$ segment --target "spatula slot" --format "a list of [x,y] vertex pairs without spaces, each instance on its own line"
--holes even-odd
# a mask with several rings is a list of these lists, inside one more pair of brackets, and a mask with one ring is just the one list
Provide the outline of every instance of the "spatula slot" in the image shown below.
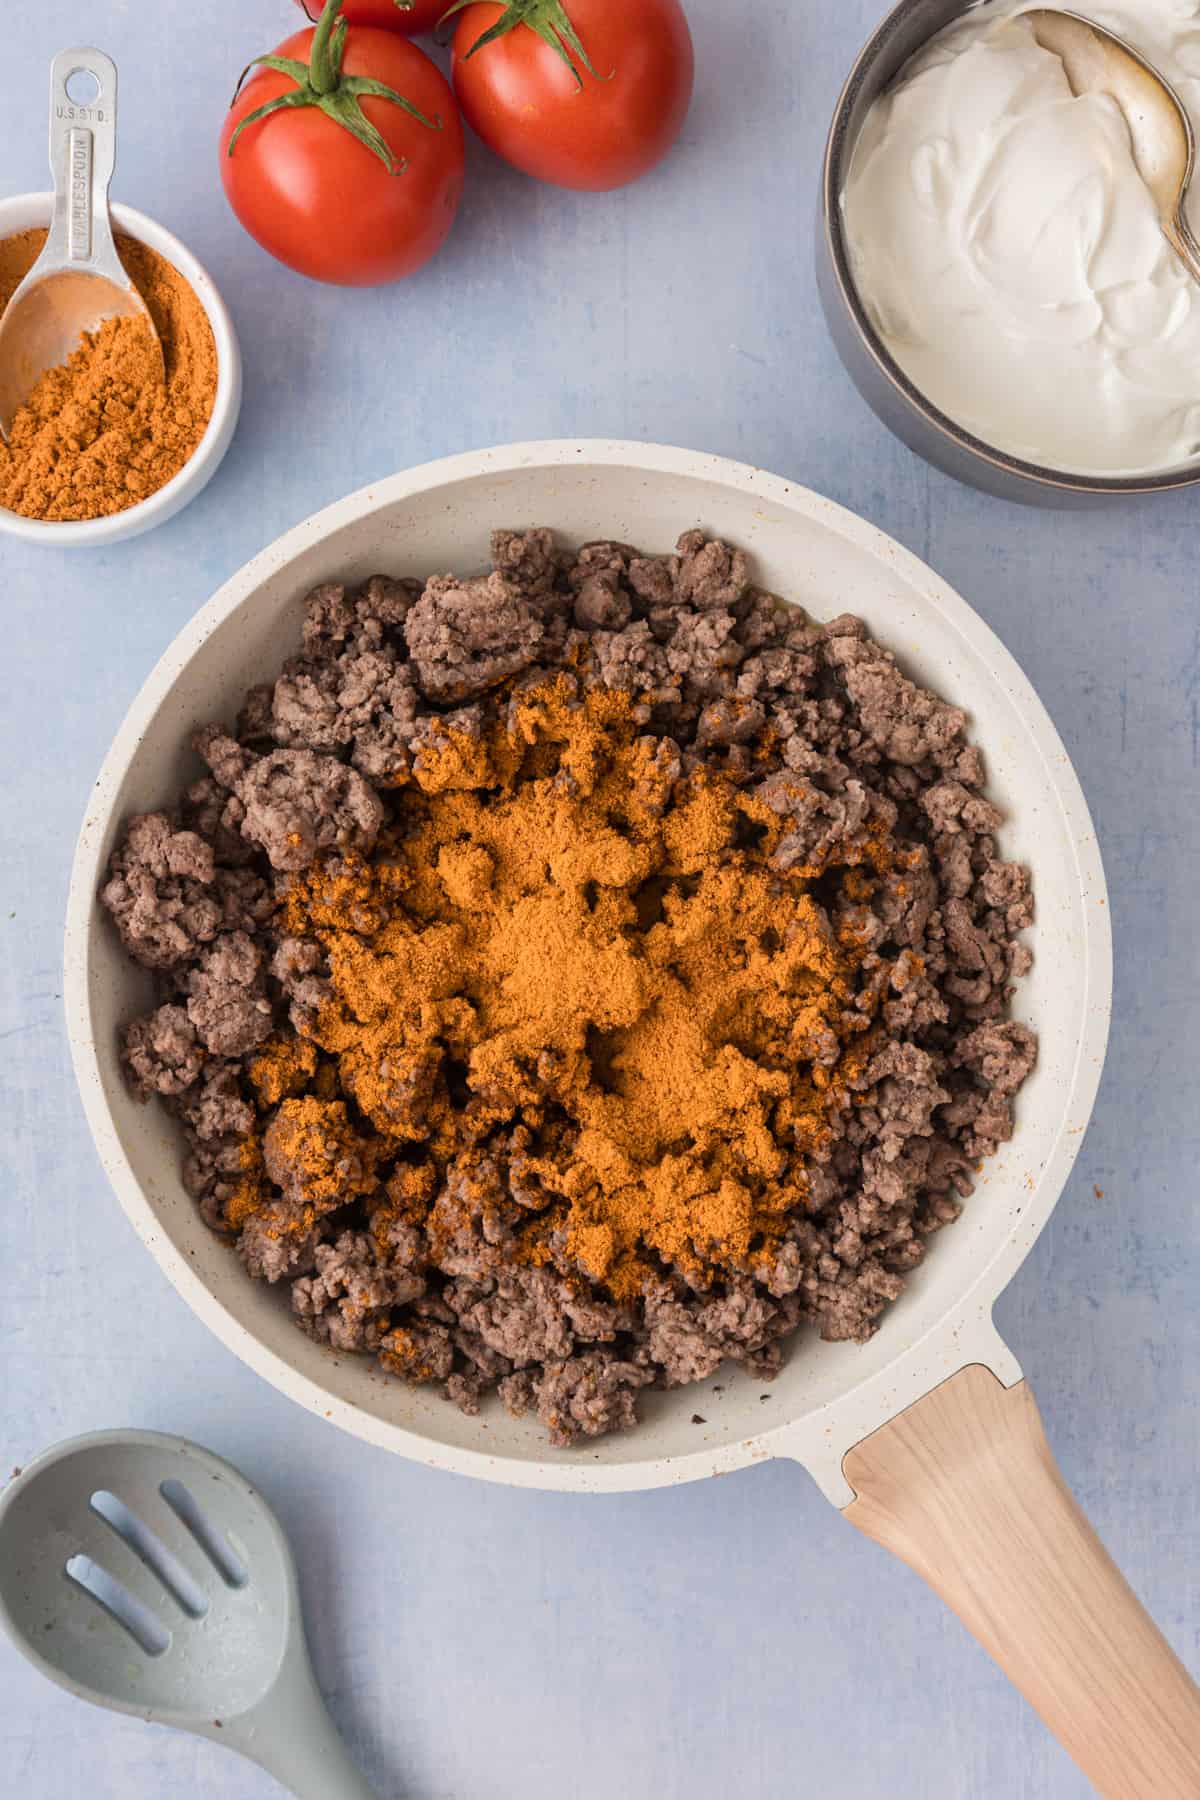
[[173,1478],[160,1483],[160,1493],[179,1519],[185,1525],[227,1586],[236,1589],[245,1586],[249,1579],[249,1573],[224,1534],[212,1521],[184,1484]]
[[70,1557],[65,1566],[66,1577],[124,1629],[145,1654],[156,1658],[170,1647],[171,1636],[155,1613],[138,1600],[104,1568],[82,1553]]
[[155,1576],[184,1612],[193,1619],[203,1618],[208,1609],[208,1599],[203,1590],[157,1535],[116,1495],[107,1490],[97,1490],[90,1498],[90,1509],[113,1530]]

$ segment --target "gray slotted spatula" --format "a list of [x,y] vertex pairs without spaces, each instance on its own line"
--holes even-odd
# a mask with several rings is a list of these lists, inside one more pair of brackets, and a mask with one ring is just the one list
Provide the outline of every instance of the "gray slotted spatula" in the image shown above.
[[123,1429],[74,1438],[44,1453],[0,1494],[0,1621],[18,1649],[44,1674],[79,1698],[212,1739],[252,1759],[304,1800],[372,1800],[373,1792],[354,1767],[319,1694],[305,1641],[295,1565],[283,1529],[264,1500],[231,1465],[181,1437]]

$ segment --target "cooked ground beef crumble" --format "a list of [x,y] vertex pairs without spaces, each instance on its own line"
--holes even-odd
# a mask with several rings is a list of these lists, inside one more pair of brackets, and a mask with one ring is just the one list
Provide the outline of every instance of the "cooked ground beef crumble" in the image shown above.
[[[980,752],[966,741],[964,713],[911,683],[850,615],[822,627],[754,586],[743,552],[688,531],[672,556],[646,556],[615,542],[563,551],[547,530],[494,533],[490,575],[322,585],[306,601],[302,646],[273,684],[249,691],[233,731],[210,724],[193,741],[207,768],[172,809],[131,819],[101,895],[131,957],[155,974],[160,1004],[124,1030],[124,1067],[138,1097],[160,1096],[184,1127],[186,1184],[211,1227],[231,1236],[251,1277],[287,1284],[300,1328],[338,1349],[371,1352],[404,1379],[436,1382],[467,1412],[493,1387],[513,1412],[535,1410],[557,1444],[635,1424],[637,1391],[705,1379],[728,1357],[767,1379],[781,1367],[785,1341],[805,1322],[829,1339],[866,1340],[936,1229],[957,1217],[977,1164],[1013,1132],[1012,1099],[1036,1060],[1034,1034],[1007,1014],[1012,984],[1031,960],[1018,935],[1033,919],[1028,871],[998,858]],[[550,694],[581,718],[616,694],[610,713],[647,772],[641,796],[663,844],[698,787],[736,796],[714,863],[746,870],[781,903],[803,892],[820,946],[845,952],[800,1074],[746,1041],[757,1141],[729,1129],[709,1185],[734,1195],[715,1237],[664,1256],[662,1234],[631,1246],[581,1230],[570,1164],[587,1122],[574,1114],[564,1066],[574,1055],[601,1085],[612,1080],[581,1018],[578,1045],[552,1044],[511,1082],[475,1079],[454,1034],[483,1011],[480,993],[444,996],[394,1062],[383,1101],[368,1099],[331,1025],[347,954],[319,923],[335,889],[350,908],[335,940],[378,969],[391,918],[387,883],[447,792],[485,829],[487,810],[527,780],[574,798],[579,777],[529,736],[531,764],[500,779],[489,745],[508,742]],[[667,908],[684,935],[697,884],[662,852],[653,912],[612,912],[616,938],[639,950]],[[470,910],[487,856],[474,841],[443,878],[456,905]],[[430,921],[419,882],[392,907],[411,935]],[[709,1154],[699,1143],[671,1154],[699,1185]],[[787,947],[773,929],[753,953],[781,970]]]

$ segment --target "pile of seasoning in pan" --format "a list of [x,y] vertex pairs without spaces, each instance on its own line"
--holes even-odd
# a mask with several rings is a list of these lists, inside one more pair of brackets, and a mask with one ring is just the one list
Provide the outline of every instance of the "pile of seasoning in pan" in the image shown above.
[[561,548],[548,530],[496,532],[492,574],[323,583],[307,599],[301,651],[283,641],[278,679],[249,691],[234,729],[214,722],[193,739],[205,766],[172,808],[130,819],[101,894],[130,955],[156,975],[158,1005],[124,1028],[124,1063],[135,1093],[163,1098],[185,1128],[185,1184],[255,1278],[285,1285],[301,1329],[474,1409],[491,1388],[513,1412],[535,1411],[557,1444],[634,1424],[640,1390],[701,1380],[729,1357],[766,1379],[803,1323],[831,1339],[867,1339],[939,1227],[954,1220],[979,1163],[1013,1132],[1012,1099],[1035,1062],[1035,1035],[1008,1011],[1011,985],[1029,966],[1030,876],[998,853],[982,763],[961,710],[916,687],[850,615],[821,627],[756,587],[743,552],[688,530],[671,556],[644,556],[618,542]]

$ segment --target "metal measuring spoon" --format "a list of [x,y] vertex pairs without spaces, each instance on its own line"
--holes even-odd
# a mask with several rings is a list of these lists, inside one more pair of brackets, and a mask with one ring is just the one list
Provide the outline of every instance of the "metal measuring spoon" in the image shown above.
[[305,1640],[295,1566],[283,1529],[264,1500],[231,1465],[182,1438],[144,1431],[105,1431],[67,1441],[44,1453],[0,1494],[0,1624],[29,1661],[58,1685],[97,1705],[182,1729],[226,1745],[253,1760],[304,1800],[372,1800],[373,1792],[354,1767],[318,1692]]
[[[7,440],[16,413],[44,371],[65,362],[85,332],[95,331],[107,317],[133,316],[144,320],[161,355],[161,344],[147,308],[120,261],[113,238],[107,196],[114,165],[117,73],[113,60],[94,48],[74,48],[59,53],[51,64],[49,150],[55,190],[52,220],[44,249],[0,316],[0,432]],[[92,76],[99,87],[95,99],[86,105],[73,101],[66,90],[72,77],[81,72]]]
[[1018,15],[1031,23],[1037,43],[1061,58],[1073,94],[1105,93],[1116,101],[1127,121],[1136,166],[1157,207],[1163,233],[1193,278],[1200,283],[1200,247],[1186,219],[1186,201],[1197,155],[1193,126],[1181,98],[1162,74],[1122,38],[1074,12],[1040,8]]

